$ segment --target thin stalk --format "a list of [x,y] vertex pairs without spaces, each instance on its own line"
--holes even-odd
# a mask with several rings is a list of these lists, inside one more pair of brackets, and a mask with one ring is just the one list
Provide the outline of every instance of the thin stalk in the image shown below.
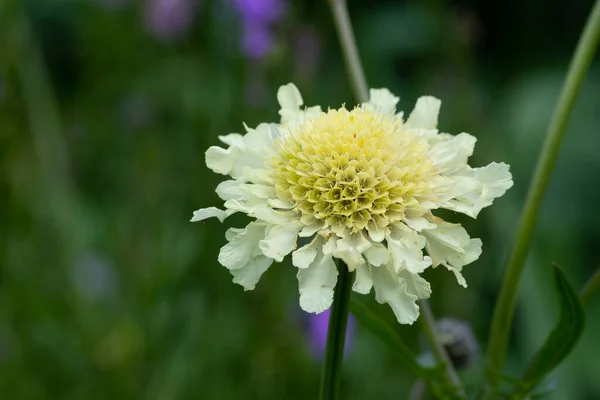
[[548,128],[545,141],[539,158],[523,212],[513,248],[508,263],[505,276],[493,318],[489,344],[485,363],[486,369],[485,373],[486,389],[489,396],[498,386],[500,377],[499,372],[503,367],[509,332],[513,316],[518,284],[530,246],[539,208],[553,169],[569,117],[600,38],[600,0],[597,0],[589,17],[570,64],[566,79]]
[[334,294],[333,303],[331,307],[328,330],[326,348],[321,380],[320,395],[320,400],[336,400],[340,398],[340,394],[345,341],[350,302],[352,279],[353,273],[348,272],[348,268],[343,262],[339,261],[338,266],[339,275]]
[[330,5],[341,44],[350,80],[356,99],[360,102],[368,101],[368,89],[364,72],[359,56],[353,31],[348,12],[347,5],[345,0],[329,0]]
[[441,342],[437,333],[436,322],[428,302],[427,300],[421,300],[420,303],[422,314],[419,320],[426,339],[429,345],[431,351],[438,364],[444,365],[444,373],[446,381],[455,389],[458,397],[461,398],[465,398],[465,394],[458,376],[452,364],[446,351]]
[[585,307],[591,296],[600,286],[600,267],[589,279],[581,290],[580,295],[581,300]]

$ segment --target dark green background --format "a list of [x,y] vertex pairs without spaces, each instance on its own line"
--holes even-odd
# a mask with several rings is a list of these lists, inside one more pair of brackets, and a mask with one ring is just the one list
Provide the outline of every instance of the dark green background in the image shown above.
[[[204,150],[218,143],[217,136],[278,119],[275,94],[279,85],[295,81],[308,104],[336,107],[354,104],[326,1],[290,1],[286,18],[276,25],[276,48],[266,60],[248,62],[239,52],[239,22],[223,1],[201,1],[191,32],[179,40],[165,43],[150,35],[143,23],[142,1],[111,9],[94,0],[40,0],[27,2],[1,0],[0,15],[0,399],[316,399],[321,366],[309,353],[305,332],[306,317],[299,308],[295,271],[289,262],[272,266],[253,292],[244,292],[216,260],[227,227],[248,223],[240,217],[197,224],[188,223],[194,209],[220,204],[213,190],[222,178],[204,167]],[[452,133],[468,132],[479,138],[472,166],[501,160],[510,163],[516,185],[475,221],[461,215],[447,215],[451,221],[463,223],[473,237],[482,237],[485,251],[479,260],[465,268],[469,289],[460,288],[447,270],[427,271],[433,287],[432,304],[436,315],[469,319],[484,348],[507,253],[544,133],[573,49],[593,1],[511,0],[501,2],[463,1],[363,1],[349,1],[362,60],[371,87],[387,87],[401,97],[399,108],[409,112],[419,95],[430,94],[443,99],[439,128]],[[574,284],[580,286],[598,265],[600,215],[596,212],[600,194],[600,65],[596,60],[580,94],[543,207],[520,290],[506,369],[518,376],[534,351],[540,346],[557,317],[550,265],[558,261]],[[414,379],[373,337],[359,327],[346,361],[343,399],[405,399]],[[600,328],[600,295],[589,303],[587,328],[575,351],[552,377],[558,388],[551,399],[600,399],[598,332]],[[311,67],[308,54],[298,55],[296,43],[306,29],[315,32],[321,45],[317,60]],[[421,346],[416,327],[394,325],[416,351]],[[394,324],[390,309],[367,297],[375,312]],[[477,381],[480,364],[465,373],[464,380],[470,389]]]

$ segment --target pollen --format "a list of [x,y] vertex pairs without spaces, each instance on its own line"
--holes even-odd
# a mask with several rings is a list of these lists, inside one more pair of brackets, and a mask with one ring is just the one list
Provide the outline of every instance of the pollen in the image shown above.
[[328,227],[335,233],[341,236],[372,228],[382,228],[403,218],[407,209],[415,206],[430,194],[431,180],[437,173],[427,154],[429,146],[417,133],[404,129],[400,119],[363,108],[347,109],[343,107],[337,110],[330,110],[308,119],[278,140],[276,147],[278,151],[273,161],[276,194],[282,200],[293,203],[302,223],[308,225],[316,222]]

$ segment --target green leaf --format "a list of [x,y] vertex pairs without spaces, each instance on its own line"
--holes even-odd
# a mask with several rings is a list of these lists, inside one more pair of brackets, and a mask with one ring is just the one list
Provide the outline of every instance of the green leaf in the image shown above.
[[585,321],[585,313],[578,293],[569,282],[561,269],[557,264],[553,264],[553,268],[556,287],[559,298],[559,320],[541,348],[534,356],[522,378],[522,386],[513,394],[513,399],[519,399],[524,397],[568,355],[572,350],[579,339],[583,330]]

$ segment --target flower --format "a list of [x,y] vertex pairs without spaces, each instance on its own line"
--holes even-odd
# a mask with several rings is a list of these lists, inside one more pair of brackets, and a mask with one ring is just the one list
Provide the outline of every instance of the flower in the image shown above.
[[275,34],[273,30],[273,25],[277,24],[285,15],[287,10],[287,3],[282,0],[232,0],[231,4],[241,19],[241,48],[243,55],[252,60],[261,60],[267,57],[271,52],[274,46],[275,40]]
[[197,5],[195,1],[189,0],[147,0],[145,12],[145,23],[149,31],[157,38],[166,42],[173,41],[182,37],[189,32],[192,27],[194,18],[194,12]]
[[386,89],[371,89],[369,101],[351,110],[344,107],[323,112],[319,106],[304,108],[301,95],[293,83],[280,87],[277,95],[280,106],[281,123],[263,123],[254,128],[246,127],[246,135],[234,133],[219,138],[228,148],[210,147],[206,153],[206,165],[215,172],[232,177],[217,186],[216,192],[225,202],[225,210],[212,207],[195,210],[191,222],[216,217],[221,221],[233,213],[242,212],[255,219],[242,229],[230,228],[226,234],[227,244],[221,249],[218,259],[234,276],[233,281],[250,291],[274,261],[280,262],[291,253],[293,266],[297,267],[301,309],[317,314],[330,308],[338,272],[333,258],[341,259],[356,274],[352,289],[366,295],[373,287],[377,302],[389,304],[400,323],[412,324],[419,315],[418,299],[428,298],[431,293],[430,285],[420,274],[428,268],[442,265],[454,274],[460,285],[467,286],[461,271],[464,266],[478,259],[482,250],[482,240],[471,238],[460,224],[446,222],[432,213],[441,207],[475,217],[514,184],[507,164],[493,163],[481,168],[471,168],[466,161],[473,152],[476,139],[465,132],[455,136],[437,131],[437,120],[441,101],[431,96],[420,97],[407,120],[395,110],[399,99]]

